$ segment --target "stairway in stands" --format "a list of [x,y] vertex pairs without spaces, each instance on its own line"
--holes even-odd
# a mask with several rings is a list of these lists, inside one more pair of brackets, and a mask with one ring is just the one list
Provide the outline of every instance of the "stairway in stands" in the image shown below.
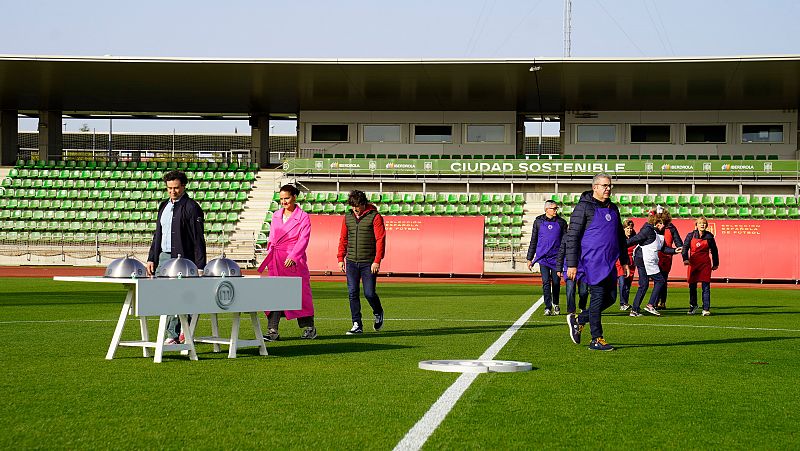
[[266,214],[270,206],[274,192],[279,189],[282,176],[281,171],[261,170],[257,174],[244,209],[240,214],[238,223],[230,238],[231,242],[230,247],[226,249],[226,256],[244,265],[254,264],[256,258],[254,246]]

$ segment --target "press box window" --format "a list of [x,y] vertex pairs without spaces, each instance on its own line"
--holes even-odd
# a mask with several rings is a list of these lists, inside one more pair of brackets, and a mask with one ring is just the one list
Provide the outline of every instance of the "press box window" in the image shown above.
[[505,142],[505,127],[502,125],[467,125],[467,143],[501,143]]
[[401,143],[401,127],[398,125],[363,125],[363,142],[370,143]]
[[686,143],[726,143],[726,125],[687,125],[685,129],[686,135]]
[[416,125],[414,128],[414,141],[417,143],[452,143],[453,139],[452,132],[452,125]]
[[311,124],[311,142],[348,142],[348,125],[344,124]]
[[783,143],[783,125],[742,125],[742,143]]
[[631,135],[630,140],[631,143],[671,143],[671,129],[669,125],[630,125],[630,131]]
[[581,143],[616,143],[616,125],[577,125],[576,142]]

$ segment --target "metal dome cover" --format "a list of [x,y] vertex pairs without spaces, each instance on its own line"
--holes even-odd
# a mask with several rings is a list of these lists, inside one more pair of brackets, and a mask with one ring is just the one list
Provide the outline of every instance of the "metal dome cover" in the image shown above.
[[241,269],[237,263],[230,259],[226,258],[224,252],[221,256],[208,262],[203,271],[203,277],[242,277]]
[[143,278],[147,276],[145,265],[135,258],[127,257],[128,256],[114,260],[107,266],[104,277],[111,278]]
[[156,277],[163,278],[176,278],[199,277],[199,272],[197,267],[193,262],[178,255],[178,257],[169,260],[160,265],[156,271]]

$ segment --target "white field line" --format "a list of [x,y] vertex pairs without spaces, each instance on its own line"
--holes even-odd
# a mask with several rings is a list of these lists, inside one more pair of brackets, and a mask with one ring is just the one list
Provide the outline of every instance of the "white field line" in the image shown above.
[[[633,323],[635,322],[612,322],[604,321],[604,325],[626,326],[639,327],[660,327],[693,328],[732,330],[767,331],[790,332],[800,332],[800,329],[772,328],[764,328],[736,326],[701,325],[683,324]],[[426,321],[435,322],[452,322],[467,323],[471,322],[482,323],[510,323],[510,320],[496,319],[449,319],[427,318],[386,318],[386,321],[391,322],[399,321],[420,322]],[[103,322],[116,323],[117,319],[76,319],[72,320],[22,320],[0,321],[0,325],[29,324],[87,323],[96,322]],[[315,317],[315,320],[336,321],[351,321],[350,318]],[[545,324],[553,324],[553,321],[537,320],[529,320],[528,323]],[[207,318],[201,318],[200,321],[211,321]],[[156,321],[157,317],[152,317],[152,321]]]
[[[457,379],[440,397],[394,448],[394,451],[419,450],[438,427],[459,399],[477,377],[479,373],[463,373]],[[545,297],[541,297],[478,358],[482,360],[492,360],[513,336],[527,321],[538,307],[542,305]]]

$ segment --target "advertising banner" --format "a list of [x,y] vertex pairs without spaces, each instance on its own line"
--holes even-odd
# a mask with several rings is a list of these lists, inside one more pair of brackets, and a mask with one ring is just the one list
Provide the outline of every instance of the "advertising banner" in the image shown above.
[[[710,219],[708,230],[713,233],[719,250],[720,264],[719,269],[711,274],[713,278],[779,280],[800,280],[800,220],[720,220]],[[686,279],[687,273],[680,256],[676,255],[673,259],[673,264],[669,279]],[[694,227],[694,220],[686,219],[676,219],[672,221],[678,230],[682,240]],[[646,220],[642,218],[635,218],[637,232]]]
[[426,159],[312,158],[308,159],[289,159],[284,164],[284,171],[289,174],[305,174],[394,175],[492,175],[508,176],[545,175],[592,175],[602,172],[618,175],[645,176],[716,176],[720,177],[733,175],[798,177],[799,161],[791,160],[581,160],[559,159],[555,160],[497,159]]
[[[386,231],[386,255],[380,266],[383,273],[440,274],[483,274],[483,252],[484,220],[483,216],[471,217],[395,216],[384,216]],[[310,215],[312,226],[311,238],[307,251],[308,262],[310,271],[322,271],[339,272],[337,257],[338,243],[343,219],[342,215]]]

